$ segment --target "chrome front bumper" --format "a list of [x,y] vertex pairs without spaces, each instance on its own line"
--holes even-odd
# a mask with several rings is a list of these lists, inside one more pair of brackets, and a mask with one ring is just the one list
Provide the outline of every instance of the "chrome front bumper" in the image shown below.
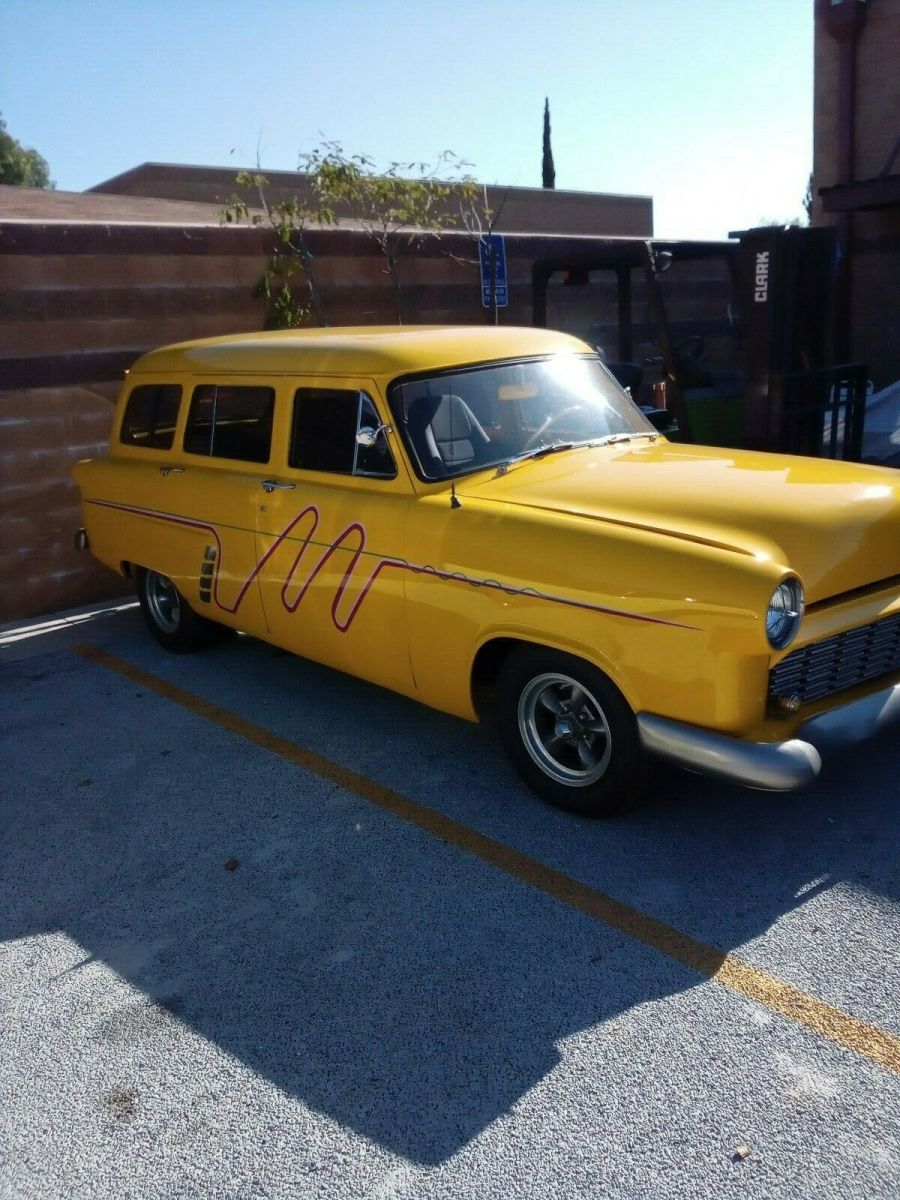
[[749,742],[646,713],[638,714],[637,719],[642,744],[648,752],[688,769],[762,790],[787,791],[803,786],[816,778],[822,767],[821,753],[870,738],[900,719],[900,687],[900,682],[871,695],[812,717],[799,728],[794,738],[783,742],[763,743]]

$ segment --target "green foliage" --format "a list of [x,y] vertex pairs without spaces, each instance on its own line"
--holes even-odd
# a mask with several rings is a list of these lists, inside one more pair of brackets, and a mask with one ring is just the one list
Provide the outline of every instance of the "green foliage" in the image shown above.
[[[278,203],[270,203],[267,191],[269,180],[261,173],[240,172],[236,178],[237,186],[255,192],[258,209],[252,209],[246,195],[234,194],[222,213],[224,223],[239,223],[247,220],[251,225],[269,224],[276,236],[276,249],[257,288],[257,293],[266,296],[268,303],[267,328],[293,328],[313,323],[321,325],[325,323],[314,271],[314,258],[307,245],[307,230],[310,225],[321,226],[336,223],[333,214],[324,204],[318,204],[318,190],[313,183],[310,199],[295,196]],[[299,278],[302,296],[295,296],[291,281]]]
[[295,328],[314,323],[314,314],[309,282],[305,281],[305,301],[295,297],[291,285],[291,280],[297,272],[294,263],[290,257],[278,253],[270,262],[255,289],[255,294],[266,297],[267,303],[266,329],[280,329]]
[[346,155],[340,143],[328,142],[304,158],[300,167],[314,176],[319,194],[330,211],[345,211],[360,224],[380,249],[393,290],[398,324],[403,321],[401,284],[398,269],[398,257],[401,247],[419,244],[427,237],[441,238],[446,229],[463,224],[473,210],[481,192],[474,179],[465,173],[466,164],[450,151],[441,152],[434,164],[419,162],[393,162],[380,172],[372,159],[364,155]]
[[[315,261],[307,242],[310,227],[333,227],[347,221],[364,230],[379,247],[392,286],[398,322],[402,323],[402,291],[397,260],[403,246],[415,246],[427,237],[441,238],[448,229],[460,228],[477,234],[491,214],[481,202],[482,191],[465,169],[468,165],[451,152],[445,150],[433,164],[418,162],[393,162],[381,172],[367,155],[346,155],[341,144],[329,140],[301,157],[297,169],[307,177],[307,191],[279,203],[269,202],[269,181],[263,174],[243,172],[235,180],[242,189],[255,192],[256,202],[252,208],[246,195],[234,195],[221,216],[225,222],[269,223],[276,236],[276,249],[257,290],[269,300],[268,327],[289,328],[311,323],[326,324],[315,274]],[[292,282],[299,282],[301,295],[295,297]]]
[[24,147],[7,132],[7,124],[0,115],[0,184],[48,189],[54,189],[56,185],[49,177],[49,168],[47,162],[36,150]]

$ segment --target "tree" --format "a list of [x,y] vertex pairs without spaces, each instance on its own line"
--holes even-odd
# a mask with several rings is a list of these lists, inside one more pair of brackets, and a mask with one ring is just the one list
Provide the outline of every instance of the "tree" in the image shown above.
[[443,151],[432,165],[422,162],[393,162],[380,172],[372,159],[364,155],[346,155],[338,142],[323,144],[316,164],[318,190],[331,210],[346,210],[377,245],[383,257],[393,292],[398,324],[403,322],[402,293],[397,261],[402,247],[420,245],[428,236],[439,240],[446,229],[461,225],[468,228],[481,191],[473,179],[464,172],[467,164],[450,151]]
[[[480,230],[482,217],[491,215],[480,207],[482,191],[464,169],[468,165],[448,150],[439,155],[435,163],[394,162],[381,172],[367,155],[347,155],[338,142],[325,142],[299,159],[298,170],[306,176],[306,193],[272,205],[267,196],[268,179],[262,174],[241,173],[237,178],[238,186],[255,189],[260,211],[253,213],[246,197],[235,194],[221,216],[226,223],[249,219],[253,224],[270,223],[276,235],[276,250],[257,289],[269,299],[268,327],[282,328],[326,321],[316,280],[314,257],[308,246],[308,230],[315,226],[335,226],[348,218],[371,237],[383,256],[393,293],[398,324],[403,321],[401,280],[398,271],[398,257],[402,247],[416,245],[427,237],[440,238],[446,229]],[[305,294],[295,297],[290,280],[299,276]]]
[[549,189],[555,189],[555,172],[551,144],[551,131],[549,101],[546,97],[545,102],[543,131],[542,187]]
[[[313,153],[300,162],[310,175],[310,189],[306,196],[295,195],[280,203],[270,204],[267,193],[269,180],[262,173],[240,172],[235,180],[239,187],[255,191],[260,211],[252,212],[247,197],[235,194],[222,212],[223,222],[232,223],[248,220],[254,225],[268,223],[276,235],[276,248],[256,289],[257,294],[265,296],[268,302],[267,329],[295,328],[313,322],[321,326],[326,323],[314,267],[314,257],[308,246],[307,231],[310,225],[321,227],[337,224],[337,217],[321,194]],[[291,281],[297,277],[301,280],[302,294],[296,297]]]
[[49,168],[47,162],[36,150],[23,147],[7,130],[7,124],[0,115],[0,184],[48,189],[53,189],[56,185],[49,177]]

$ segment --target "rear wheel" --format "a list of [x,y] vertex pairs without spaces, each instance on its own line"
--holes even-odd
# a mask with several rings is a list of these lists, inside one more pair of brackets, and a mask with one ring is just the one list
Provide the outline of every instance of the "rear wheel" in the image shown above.
[[588,816],[601,817],[624,812],[635,804],[645,787],[647,767],[634,716],[622,694],[598,668],[574,656],[537,647],[522,647],[512,654],[502,669],[498,690],[498,720],[504,747],[522,778],[539,796],[556,806]]
[[192,610],[168,576],[149,569],[139,568],[137,574],[137,592],[143,615],[151,633],[165,648],[177,652],[189,652],[203,648],[219,638],[226,631],[215,623],[199,616]]

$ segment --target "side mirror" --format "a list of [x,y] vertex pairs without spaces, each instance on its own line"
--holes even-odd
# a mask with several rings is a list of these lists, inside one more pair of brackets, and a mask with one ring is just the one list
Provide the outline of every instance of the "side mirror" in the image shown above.
[[386,424],[382,424],[374,428],[362,428],[358,430],[355,439],[357,445],[366,448],[370,448],[374,446],[381,434],[391,432],[391,427]]

